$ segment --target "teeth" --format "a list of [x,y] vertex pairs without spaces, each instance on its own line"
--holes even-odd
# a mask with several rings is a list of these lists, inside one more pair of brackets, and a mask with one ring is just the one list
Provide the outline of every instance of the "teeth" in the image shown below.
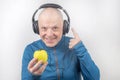
[[45,39],[48,41],[52,41],[54,39]]
[[45,38],[48,40],[52,40],[56,38],[54,38]]
[[52,39],[46,39],[49,40],[54,40]]

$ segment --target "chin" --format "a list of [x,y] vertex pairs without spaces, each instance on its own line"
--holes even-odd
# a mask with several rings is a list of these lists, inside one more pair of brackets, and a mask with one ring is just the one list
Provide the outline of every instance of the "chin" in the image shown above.
[[55,44],[46,44],[47,47],[55,47],[57,45]]
[[49,47],[55,47],[56,46],[58,42],[56,41],[52,42],[54,41],[50,42],[45,41],[46,46]]
[[56,45],[45,45],[48,47],[54,47]]

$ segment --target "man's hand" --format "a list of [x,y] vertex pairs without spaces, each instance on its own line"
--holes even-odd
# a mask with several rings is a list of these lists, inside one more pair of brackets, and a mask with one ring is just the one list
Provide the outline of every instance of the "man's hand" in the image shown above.
[[43,64],[44,63],[40,60],[41,61],[36,61],[38,60],[34,58],[29,62],[28,67],[29,72],[30,72],[34,75],[41,75],[42,73],[45,69],[48,63],[49,62],[47,62]]
[[80,38],[76,31],[72,28],[73,29],[71,29],[74,37],[71,39],[70,40],[69,45],[69,49],[72,49],[76,44],[80,42]]

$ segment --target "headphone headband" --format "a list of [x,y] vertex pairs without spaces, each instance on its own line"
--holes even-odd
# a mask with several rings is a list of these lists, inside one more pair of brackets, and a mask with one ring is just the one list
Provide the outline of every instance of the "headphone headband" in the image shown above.
[[58,8],[62,9],[62,7],[61,6],[57,4],[48,3],[46,4],[41,5],[39,9],[42,8],[46,8],[50,7],[54,8]]
[[[38,26],[38,24],[36,24],[36,20],[34,19],[37,12],[42,8],[46,8],[50,7],[53,8],[60,9],[65,13],[67,17],[67,22],[65,19],[65,27],[67,24],[67,31],[65,28],[65,33],[62,34],[68,33],[70,24],[70,18],[66,10],[64,9],[62,8],[64,7],[59,6],[61,5],[50,3],[46,3],[48,4],[44,4],[39,7],[34,13],[32,19],[33,25],[33,29],[35,33],[39,34],[38,33],[38,29],[37,31],[37,33],[35,29],[36,29],[34,26]],[[38,21],[37,20],[37,22],[38,22]],[[34,23],[35,23],[35,24],[34,25]],[[63,32],[64,32],[64,31],[63,30]]]

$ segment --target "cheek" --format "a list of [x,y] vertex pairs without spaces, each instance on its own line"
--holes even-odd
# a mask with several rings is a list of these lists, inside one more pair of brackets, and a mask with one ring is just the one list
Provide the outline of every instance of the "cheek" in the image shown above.
[[61,37],[63,35],[63,31],[59,31],[55,33],[57,35],[55,36]]
[[56,34],[57,38],[57,41],[60,41],[62,37],[62,33],[58,33],[60,34]]
[[62,28],[58,31],[59,35],[63,35],[63,28]]
[[44,32],[40,32],[40,34],[39,34],[41,38],[46,35],[45,34]]
[[[54,32],[51,33],[51,37],[54,36],[56,36],[58,40],[61,39],[61,38],[63,34],[63,30],[58,30],[60,31]],[[46,35],[47,37],[47,33],[42,31],[40,31],[40,34],[39,34],[41,38],[45,38]]]

